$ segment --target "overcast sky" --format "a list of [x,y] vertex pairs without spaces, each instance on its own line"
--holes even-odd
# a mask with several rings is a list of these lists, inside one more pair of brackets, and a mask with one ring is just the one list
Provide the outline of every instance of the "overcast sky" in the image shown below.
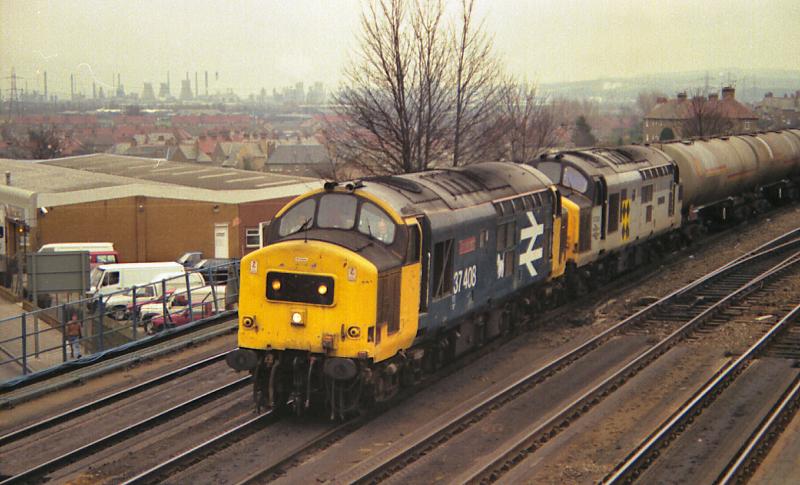
[[[199,70],[202,87],[204,70],[210,71],[211,91],[234,88],[240,95],[304,81],[307,85],[320,80],[330,89],[338,83],[341,69],[353,47],[362,0],[186,0],[0,0],[0,89],[7,90],[12,65],[31,89],[41,89],[43,71],[47,70],[50,92],[69,92],[69,74],[74,72],[83,91],[90,95],[92,80],[110,85],[113,73],[120,72],[126,89],[139,92],[144,81],[153,81],[155,89],[171,73],[173,94],[177,94],[180,79]],[[800,69],[800,0],[478,0],[488,30],[494,35],[496,48],[513,74],[542,83],[694,70],[715,70],[731,68]]]

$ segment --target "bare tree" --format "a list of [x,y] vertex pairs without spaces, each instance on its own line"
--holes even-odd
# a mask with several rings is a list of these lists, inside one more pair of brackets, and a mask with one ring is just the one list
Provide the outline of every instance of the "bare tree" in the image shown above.
[[460,24],[455,27],[452,38],[452,49],[455,60],[454,71],[455,92],[453,130],[453,166],[465,165],[481,160],[491,147],[483,135],[493,118],[497,116],[497,108],[500,89],[500,66],[492,50],[493,43],[492,38],[486,33],[483,22],[474,18],[474,0],[462,0]]
[[339,158],[371,173],[393,173],[412,172],[426,169],[443,156],[448,145],[450,102],[445,31],[442,22],[444,8],[441,0],[427,0],[410,10],[407,0],[372,0],[362,14],[358,59],[344,70],[345,85],[334,97],[340,126],[330,134]]
[[728,117],[720,100],[716,98],[710,99],[706,97],[697,89],[687,102],[686,108],[687,112],[681,127],[681,135],[684,137],[697,137],[711,136],[728,133],[733,129],[733,121]]
[[336,132],[338,125],[326,118],[321,133],[321,143],[325,150],[327,157],[326,163],[321,164],[314,169],[314,175],[320,178],[338,182],[350,178],[349,164],[339,152],[340,145],[333,141],[337,139]]
[[449,88],[451,82],[448,66],[448,54],[445,35],[442,28],[443,4],[440,0],[428,0],[422,4],[418,4],[417,14],[413,16],[412,21],[417,60],[417,77],[420,81],[416,99],[418,135],[417,144],[417,156],[421,168],[429,167],[443,156],[449,146],[450,125],[448,116],[452,106],[451,95]]
[[339,107],[336,111],[341,117],[345,126],[339,133],[340,155],[375,172],[408,172],[419,170],[419,160],[415,159],[413,123],[417,120],[409,105],[409,94],[414,78],[413,59],[406,19],[407,14],[404,0],[380,0],[369,4],[368,10],[361,14],[360,61],[346,68],[344,74],[347,85],[333,97]]
[[498,119],[498,123],[502,128],[495,133],[500,144],[499,153],[499,158],[513,161],[519,163],[525,163],[536,157],[542,150],[555,146],[557,139],[556,132],[558,125],[555,117],[554,106],[546,96],[539,95],[536,85],[509,80],[504,85],[500,93],[500,104],[501,114]]
[[334,96],[339,127],[331,132],[331,139],[340,158],[370,173],[390,173],[413,172],[444,164],[461,165],[482,159],[487,148],[486,131],[496,115],[499,65],[492,52],[492,42],[474,16],[474,0],[462,0],[459,20],[451,24],[446,21],[443,0],[370,0],[361,18],[361,30],[358,56],[344,71],[344,87]]

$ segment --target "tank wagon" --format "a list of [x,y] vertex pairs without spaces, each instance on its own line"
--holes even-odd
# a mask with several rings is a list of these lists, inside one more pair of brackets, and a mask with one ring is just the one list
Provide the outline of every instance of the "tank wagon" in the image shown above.
[[412,385],[422,374],[513,328],[518,310],[536,311],[565,296],[633,266],[685,236],[687,228],[713,218],[727,218],[753,211],[769,203],[797,197],[800,172],[800,131],[795,130],[651,145],[571,150],[543,155],[530,165],[495,162],[461,168],[373,178],[343,184],[327,183],[324,188],[296,198],[278,213],[269,226],[266,246],[241,260],[238,349],[227,356],[228,365],[254,375],[254,398],[258,408],[291,406],[298,414],[317,404],[340,418],[360,406],[390,399],[404,385]]

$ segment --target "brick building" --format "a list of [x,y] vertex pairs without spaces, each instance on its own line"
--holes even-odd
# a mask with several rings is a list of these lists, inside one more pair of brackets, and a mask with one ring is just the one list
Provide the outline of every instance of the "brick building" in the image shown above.
[[800,127],[800,89],[791,95],[785,94],[782,97],[774,96],[772,92],[765,93],[764,99],[755,106],[755,112],[762,118],[764,128],[775,129],[796,128]]
[[173,260],[186,251],[201,251],[208,257],[239,257],[258,247],[259,223],[271,219],[280,207],[297,195],[320,186],[319,181],[313,179],[252,172],[151,159],[105,154],[91,155],[41,161],[0,159],[0,170],[8,174],[8,184],[0,184],[0,216],[4,221],[3,236],[0,240],[0,254],[13,257],[19,249],[34,251],[44,244],[58,242],[112,241],[124,262],[138,262]]
[[687,121],[694,116],[697,104],[703,104],[708,112],[716,112],[730,121],[730,128],[723,134],[742,133],[756,130],[759,117],[749,108],[735,99],[735,89],[731,87],[724,87],[721,97],[715,93],[709,94],[707,98],[702,97],[690,99],[685,92],[679,93],[675,99],[659,98],[657,104],[644,118],[643,136],[646,143],[683,138]]

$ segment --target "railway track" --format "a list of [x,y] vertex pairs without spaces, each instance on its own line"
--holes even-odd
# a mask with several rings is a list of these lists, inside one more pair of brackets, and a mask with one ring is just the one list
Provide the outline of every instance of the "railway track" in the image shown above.
[[[178,403],[173,403],[179,395],[164,386],[176,385],[177,379],[187,376],[191,378],[198,372],[217,364],[224,367],[224,352],[117,392],[15,430],[0,437],[0,451],[8,459],[4,460],[3,473],[0,483],[27,483],[44,478],[52,472],[129,439],[146,430],[180,416],[209,402],[227,396],[233,391],[241,388],[249,382],[249,377],[235,378],[210,390],[206,390]],[[80,437],[71,437],[71,430],[96,426],[102,429],[101,425],[115,408],[124,409],[143,408],[145,416],[126,425],[124,417],[120,427],[88,442],[82,442]],[[140,398],[150,391],[172,394],[160,402],[151,395],[149,400]],[[55,449],[47,449],[41,444],[50,440],[59,435],[58,444]],[[25,468],[13,468],[14,464],[42,459],[40,463]],[[203,387],[206,383],[201,381],[199,388]],[[167,408],[158,411],[160,405]],[[213,378],[208,382],[213,385]]]
[[86,414],[148,390],[154,387],[171,381],[177,378],[206,367],[212,364],[224,361],[227,352],[223,352],[156,377],[93,401],[78,406],[72,409],[25,426],[0,436],[0,447],[34,434],[51,428],[59,424]]
[[[38,433],[42,433],[57,425],[133,396],[148,389],[224,359],[223,353],[200,362],[114,394],[0,437],[0,447]],[[267,424],[276,422],[277,417],[268,413],[248,420],[225,432],[190,449],[176,457],[138,474],[129,483],[146,483],[162,478],[221,448],[225,448],[230,442],[264,428]],[[118,432],[79,448],[72,454],[66,454],[6,479],[5,483],[14,483],[32,477],[44,477],[51,471],[90,455],[95,452],[134,435],[140,430],[146,429],[199,405],[200,401],[190,404],[195,399],[190,399],[176,408],[165,411],[164,417],[154,419],[147,424],[143,422],[129,426]],[[288,452],[274,463],[246,476],[238,483],[255,483],[278,476],[301,457],[337,439],[361,424],[348,423],[322,431]],[[580,347],[577,354],[562,360],[544,374],[551,375],[595,348],[604,340],[629,327],[644,315],[645,309],[624,320],[629,323],[624,327],[617,327]],[[752,261],[771,248],[777,250],[783,244],[791,245],[799,230],[774,240],[740,257],[738,261]],[[702,279],[666,297],[682,295],[706,281]],[[721,275],[736,264],[732,263],[714,272],[708,279]],[[213,390],[214,396],[221,396],[233,388]],[[663,299],[650,306],[657,307],[666,303]],[[248,378],[232,383],[241,387]],[[211,399],[204,395],[196,399]]]
[[[708,473],[717,473],[708,469],[716,462],[728,463],[723,472],[712,480],[716,483],[735,483],[752,473],[760,459],[758,451],[764,452],[770,441],[775,439],[780,425],[786,423],[796,409],[800,398],[800,371],[794,371],[789,367],[800,358],[799,334],[796,326],[800,311],[800,305],[796,305],[773,325],[758,341],[703,387],[668,420],[656,430],[604,479],[603,483],[630,483],[639,479],[647,483],[663,481],[666,470],[672,479],[681,481],[679,473],[691,473],[692,469],[679,469],[680,464],[670,464],[686,454],[698,455],[690,448],[697,439],[693,437],[682,440],[683,452],[677,456],[669,454],[671,443],[680,440],[688,430],[699,428],[713,428],[713,421],[707,416],[722,413],[722,418],[730,422],[737,417],[727,415],[737,409],[736,414],[741,414],[745,408],[747,395],[743,392],[750,383],[737,389],[735,393],[727,392],[734,382],[742,379],[744,372],[752,369],[754,360],[776,354],[790,362],[785,362],[788,384],[780,390],[780,395],[760,424],[733,457],[726,456],[726,445],[730,448],[730,440],[723,436],[713,440],[704,440],[704,452],[711,456],[717,456],[715,460],[707,459],[703,461]],[[755,370],[750,380],[763,381],[770,375]],[[664,461],[660,469],[650,473],[650,466]],[[768,398],[769,393],[759,389],[763,397],[758,397],[758,402]],[[746,424],[737,424],[737,428],[746,428]],[[722,401],[719,406],[713,407],[716,401]],[[700,481],[705,481],[694,474]]]
[[450,450],[447,443],[457,436],[478,428],[476,424],[515,400],[623,332],[635,335],[637,331],[657,323],[667,336],[641,353],[618,370],[550,416],[546,421],[522,432],[513,441],[490,454],[490,458],[482,461],[453,479],[459,482],[487,482],[496,480],[526,456],[567,426],[575,419],[671,347],[733,303],[756,290],[769,279],[778,276],[786,268],[783,262],[800,247],[796,230],[747,254],[643,309],[591,340],[513,383],[500,392],[468,405],[456,406],[452,412],[442,416],[424,430],[418,430],[363,461],[344,473],[336,475],[336,481],[364,483],[371,483],[390,479],[394,481],[413,480],[414,475],[404,470],[422,457],[429,461],[437,451],[448,450],[451,457],[462,450]]

